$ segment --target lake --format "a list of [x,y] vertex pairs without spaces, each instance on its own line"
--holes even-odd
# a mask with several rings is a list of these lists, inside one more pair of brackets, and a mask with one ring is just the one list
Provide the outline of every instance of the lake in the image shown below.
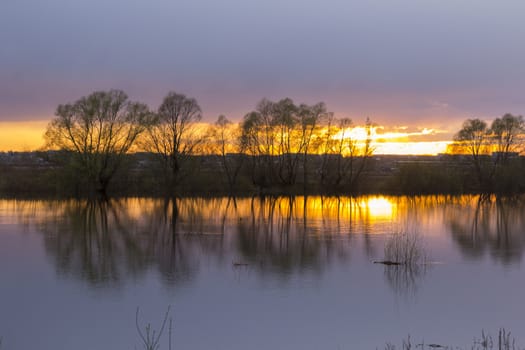
[[[414,343],[422,342],[467,347],[486,330],[494,336],[500,327],[509,329],[522,347],[525,343],[525,270],[522,265],[525,245],[525,205],[523,200],[481,201],[475,196],[453,197],[436,196],[406,197],[367,196],[363,197],[188,198],[173,200],[130,198],[104,202],[71,200],[57,201],[0,200],[0,335],[3,341],[1,349],[143,349],[136,327],[136,314],[139,307],[138,321],[142,331],[148,322],[157,333],[170,306],[172,349],[384,349],[387,341],[398,345],[409,335]],[[425,258],[410,266],[390,266],[374,263],[385,258],[385,246],[401,234],[416,238],[417,250]],[[168,323],[160,340],[161,349],[168,349]]]

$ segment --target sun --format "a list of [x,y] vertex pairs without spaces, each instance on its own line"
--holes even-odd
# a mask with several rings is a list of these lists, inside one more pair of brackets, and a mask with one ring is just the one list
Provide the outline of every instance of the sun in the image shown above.
[[391,201],[384,197],[370,197],[362,200],[361,205],[362,207],[366,208],[367,214],[372,218],[376,220],[387,219],[391,219],[394,214],[394,207]]

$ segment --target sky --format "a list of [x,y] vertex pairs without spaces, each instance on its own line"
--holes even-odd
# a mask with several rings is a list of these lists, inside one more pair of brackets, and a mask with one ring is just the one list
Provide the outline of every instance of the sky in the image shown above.
[[0,0],[0,136],[19,122],[50,121],[58,104],[72,102],[96,90],[122,89],[134,100],[145,102],[154,110],[169,90],[196,98],[203,110],[204,120],[214,121],[220,113],[238,121],[264,97],[275,100],[290,96],[295,102],[313,104],[323,100],[336,115],[352,118],[356,124],[363,124],[367,117],[387,129],[406,127],[414,131],[429,128],[437,131],[430,136],[433,140],[450,139],[465,119],[474,117],[489,120],[507,113],[525,114],[525,27],[523,23],[525,1],[461,0],[323,0]]

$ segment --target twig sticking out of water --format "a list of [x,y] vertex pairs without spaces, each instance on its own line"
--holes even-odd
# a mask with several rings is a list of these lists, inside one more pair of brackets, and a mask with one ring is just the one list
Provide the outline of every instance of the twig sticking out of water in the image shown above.
[[482,330],[481,339],[477,340],[475,338],[474,343],[476,347],[472,349],[481,350],[487,350],[491,349],[504,350],[516,350],[515,339],[510,337],[512,333],[507,331],[503,328],[501,328],[498,333],[498,337],[496,347],[494,347],[494,342],[491,336],[487,334]]
[[381,263],[388,265],[415,265],[423,262],[426,258],[421,242],[419,234],[416,232],[397,232],[385,243],[384,254],[385,259]]
[[[164,331],[168,318],[170,311],[170,306],[168,306],[159,332],[151,328],[151,324],[149,322],[144,328],[145,334],[143,333],[139,324],[139,307],[137,307],[136,314],[136,328],[139,335],[142,341],[143,348],[146,350],[158,350],[160,346],[160,339]],[[169,350],[171,350],[171,342],[172,324],[172,320],[170,317],[169,328]]]
[[[413,350],[410,336],[410,334],[405,341],[403,338],[402,345],[402,350]],[[390,343],[387,343],[385,347],[385,350],[396,350],[396,346]]]

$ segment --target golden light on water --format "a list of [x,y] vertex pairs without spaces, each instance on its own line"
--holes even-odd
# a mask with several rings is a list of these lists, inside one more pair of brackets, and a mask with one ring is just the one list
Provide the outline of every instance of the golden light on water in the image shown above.
[[366,208],[367,216],[374,220],[389,220],[393,219],[394,213],[394,204],[389,198],[380,196],[382,197],[364,197],[360,203],[362,207]]
[[[181,224],[196,221],[201,221],[221,223],[225,221],[236,222],[250,222],[256,218],[265,222],[270,227],[272,222],[282,220],[317,222],[336,221],[348,224],[354,222],[358,222],[372,224],[390,222],[396,219],[400,203],[391,197],[383,196],[373,196],[351,197],[299,196],[295,197],[241,198],[183,198],[177,200],[177,210]],[[137,222],[143,222],[146,217],[155,217],[165,220],[173,211],[173,201],[167,201],[163,199],[129,198],[120,200],[112,200],[104,204],[105,210],[114,210],[120,212],[120,217]],[[89,207],[98,204],[87,200],[47,201],[22,201],[0,200],[0,213],[7,213],[14,212],[23,213],[22,217],[47,220],[50,215],[65,211],[72,207]],[[0,223],[3,218],[0,214]]]
[[[390,234],[404,230],[419,230],[436,222],[442,223],[443,215],[453,215],[459,206],[467,210],[461,215],[472,215],[478,206],[478,197],[474,196],[451,197],[447,196],[398,197],[380,196],[362,196],[358,197],[336,196],[326,196],[286,197],[220,198],[179,198],[175,201],[156,198],[132,198],[114,199],[104,203],[93,201],[79,200],[0,200],[0,223],[6,224],[23,223],[29,224],[33,222],[40,226],[46,223],[60,223],[68,219],[72,223],[93,220],[93,228],[102,228],[108,225],[121,229],[122,225],[129,225],[129,234],[142,237],[159,234],[158,230],[162,230],[171,225],[176,225],[176,232],[183,234],[227,235],[227,240],[236,234],[240,233],[251,239],[255,237],[282,242],[283,238],[295,236],[303,239],[307,236],[324,237],[334,237],[355,234],[377,235]],[[442,234],[442,231],[425,230],[420,232],[426,236]]]

